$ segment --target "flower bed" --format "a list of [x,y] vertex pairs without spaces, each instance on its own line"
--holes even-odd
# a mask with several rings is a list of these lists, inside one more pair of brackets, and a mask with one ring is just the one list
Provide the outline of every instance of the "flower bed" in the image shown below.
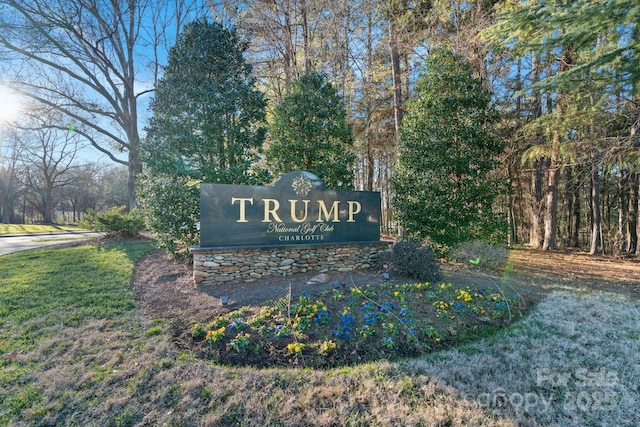
[[283,298],[269,302],[259,308],[246,307],[211,320],[207,325],[195,324],[191,332],[196,353],[201,357],[225,364],[264,366],[300,365],[318,367],[331,367],[374,360],[418,356],[480,337],[507,325],[523,313],[524,302],[517,295],[506,295],[498,289],[479,288],[472,286],[457,288],[450,284],[410,283],[400,284],[388,283],[376,286],[352,287],[338,285],[333,289],[312,297],[305,293],[297,299]]

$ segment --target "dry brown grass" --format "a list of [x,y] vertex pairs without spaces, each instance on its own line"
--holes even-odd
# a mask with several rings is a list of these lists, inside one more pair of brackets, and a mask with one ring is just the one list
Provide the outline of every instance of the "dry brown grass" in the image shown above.
[[[42,421],[42,425],[170,425],[316,426],[398,425],[415,426],[618,425],[637,425],[640,421],[636,409],[640,371],[638,362],[640,311],[639,303],[613,294],[554,293],[539,304],[529,317],[501,336],[459,349],[443,352],[427,358],[396,363],[381,362],[330,370],[224,368],[193,359],[186,354],[178,354],[165,336],[144,337],[143,331],[151,325],[138,315],[115,322],[101,321],[75,328],[59,328],[56,336],[34,351],[18,358],[37,358],[43,369],[33,373],[32,379],[37,387],[44,390],[43,402],[48,414]],[[571,409],[567,405],[572,393],[586,393],[593,397],[606,392],[615,394],[615,406],[606,411],[583,407]],[[579,386],[580,374],[610,373],[615,381],[609,385]],[[545,381],[548,375],[569,376],[567,385]],[[530,406],[518,405],[518,396],[529,396]],[[28,424],[29,414],[25,414],[20,424]],[[540,399],[552,400],[546,407]],[[492,403],[486,406],[488,393]]]
[[567,425],[571,426],[600,425],[633,426],[640,423],[636,405],[640,394],[640,364],[637,356],[640,349],[640,303],[618,294],[564,292],[552,293],[525,319],[500,338],[439,354],[436,359],[407,362],[406,368],[439,378],[465,395],[500,414],[507,415],[518,422],[545,425]]
[[[111,319],[87,321],[75,327],[62,324],[51,325],[36,319],[24,327],[48,328],[47,339],[33,348],[21,350],[14,359],[0,361],[0,416],[13,398],[33,399],[24,410],[10,418],[8,425],[149,426],[153,425],[220,426],[500,426],[640,426],[637,404],[640,399],[640,302],[636,294],[594,290],[585,286],[585,290],[558,290],[542,298],[526,318],[492,338],[423,358],[391,363],[386,361],[328,370],[300,368],[259,369],[222,367],[194,358],[187,352],[180,352],[171,341],[171,322],[153,320],[137,309]],[[158,325],[165,333],[148,336],[144,332]],[[11,378],[22,377],[20,385]]]
[[[394,364],[384,362],[334,370],[222,368],[177,354],[165,337],[143,338],[144,319],[131,317],[122,322],[100,321],[77,328],[61,328],[56,335],[34,351],[18,356],[23,359],[36,359],[42,368],[30,376],[35,386],[44,391],[42,404],[48,414],[40,421],[44,425],[221,425],[263,426],[268,425],[302,426],[381,425],[514,425],[510,420],[498,418],[473,401],[462,399],[457,390],[440,379]],[[28,425],[33,414],[25,413],[17,423]]]

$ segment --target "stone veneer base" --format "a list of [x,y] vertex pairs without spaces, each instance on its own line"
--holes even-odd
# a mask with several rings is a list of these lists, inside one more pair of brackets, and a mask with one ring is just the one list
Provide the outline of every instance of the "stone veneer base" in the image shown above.
[[275,246],[211,247],[190,247],[193,257],[193,277],[196,283],[205,284],[215,284],[237,280],[252,282],[273,275],[287,276],[298,273],[315,272],[321,273],[330,271],[345,272],[369,269],[375,267],[378,259],[381,254],[390,248],[392,242],[379,241],[371,242]]

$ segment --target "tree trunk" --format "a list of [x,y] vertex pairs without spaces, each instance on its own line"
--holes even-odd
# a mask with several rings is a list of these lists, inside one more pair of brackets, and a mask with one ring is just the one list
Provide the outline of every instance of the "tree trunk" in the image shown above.
[[581,224],[580,190],[580,186],[576,181],[574,167],[568,167],[566,177],[566,193],[565,195],[567,203],[567,242],[569,247],[575,248],[579,247],[579,232]]
[[284,20],[285,25],[283,31],[285,37],[284,44],[285,44],[283,56],[283,63],[285,83],[285,92],[288,92],[291,83],[295,78],[294,72],[295,68],[295,54],[292,37],[291,20],[289,10],[283,10]]
[[[602,195],[600,199],[601,213],[602,221],[605,225],[607,229],[611,230],[611,217],[610,188],[610,184],[608,181],[609,171],[606,171],[603,166],[603,171],[600,180],[600,187],[602,191]],[[604,243],[604,235],[603,238],[603,245]]]
[[385,170],[385,205],[387,208],[386,222],[385,227],[388,233],[393,229],[392,225],[394,222],[394,212],[392,208],[392,196],[390,183],[391,179],[391,168],[388,166],[393,163],[394,158],[389,158],[386,163]]
[[366,149],[366,170],[365,187],[365,191],[373,191],[374,169],[374,164],[375,160],[374,158],[373,151],[369,142],[367,142]]
[[510,164],[507,168],[508,178],[508,187],[509,189],[507,197],[508,211],[508,240],[507,244],[510,247],[517,243],[516,223],[514,209],[513,186],[513,172]]
[[[543,250],[557,249],[557,216],[558,190],[560,179],[561,168],[560,163],[560,146],[563,142],[563,136],[561,131],[557,129],[553,131],[552,142],[552,151],[548,177],[546,195],[545,236],[543,246]],[[557,72],[561,73],[571,68],[573,63],[575,50],[573,45],[569,45],[563,50],[559,68]],[[564,114],[564,102],[562,92],[557,91],[555,101],[555,116],[562,118]],[[551,103],[553,98],[549,96],[547,99],[549,106],[547,111],[553,111]]]
[[634,254],[638,252],[638,220],[639,198],[639,174],[634,173],[629,176],[629,204],[627,244],[629,254]]
[[619,254],[625,253],[627,250],[627,240],[626,238],[628,222],[628,198],[629,194],[627,173],[624,169],[620,171],[618,186],[618,224],[616,236],[615,249]]
[[22,196],[22,219],[21,223],[24,224],[26,224],[26,207],[27,201],[26,196],[24,193]]
[[545,157],[534,160],[532,175],[531,190],[532,213],[531,220],[531,225],[530,246],[536,249],[542,246],[544,238],[544,218],[543,211],[544,213],[543,184],[544,172],[543,168],[546,161]]
[[567,246],[571,246],[571,239],[573,232],[573,206],[575,202],[573,188],[574,184],[573,175],[573,167],[570,166],[565,169],[566,173],[564,180],[565,184],[564,201],[565,199],[563,214],[565,218],[565,225],[566,227],[561,238],[561,240],[565,241]]
[[599,247],[603,244],[602,240],[601,225],[600,194],[600,183],[599,166],[597,162],[593,162],[591,177],[591,198],[592,220],[592,228],[591,239],[590,254],[593,255],[597,252]]
[[302,0],[300,5],[303,40],[303,45],[304,67],[304,73],[308,75],[311,71],[311,56],[309,50],[310,49],[309,36],[308,20],[307,11],[307,5],[306,0]]
[[579,236],[581,224],[581,212],[580,189],[580,185],[574,182],[573,185],[573,204],[572,223],[571,227],[572,231],[570,238],[570,243],[571,247],[578,248],[580,245]]
[[77,222],[77,210],[78,204],[76,200],[72,200],[71,204],[72,210],[72,222],[75,223]]
[[394,19],[392,16],[389,21],[389,38],[391,58],[394,100],[394,119],[396,136],[396,140],[398,139],[400,131],[403,114],[403,106],[401,80],[401,75],[400,58],[397,40],[396,28],[395,27]]
[[557,148],[552,154],[548,175],[548,183],[546,193],[546,206],[544,222],[544,230],[545,232],[543,245],[542,249],[545,250],[557,249],[557,215],[558,193],[558,187],[560,179],[560,175],[559,154]]
[[[533,160],[533,165],[531,187],[531,207],[532,211],[531,218],[531,223],[530,246],[536,250],[542,246],[544,238],[544,230],[543,226],[544,216],[543,182],[544,178],[544,168],[548,159],[543,157]],[[533,119],[537,119],[542,116],[542,100],[539,92],[535,91],[533,95],[533,100],[532,111]],[[535,61],[533,65],[532,84],[539,81],[542,66],[539,56]],[[537,134],[534,139],[534,144],[538,145],[543,143],[542,135]]]
[[[4,224],[8,224],[10,223],[9,204],[7,199],[3,200],[1,207],[2,209],[2,217],[0,222]],[[3,197],[4,198],[4,194]]]
[[53,224],[54,211],[53,200],[53,188],[48,184],[44,190],[42,211],[43,217],[43,222],[46,224]]
[[137,180],[138,175],[142,172],[142,165],[139,158],[139,140],[137,134],[137,128],[134,131],[135,136],[131,140],[128,155],[128,164],[127,162],[128,170],[128,208],[131,210],[137,207],[137,200],[136,196]]

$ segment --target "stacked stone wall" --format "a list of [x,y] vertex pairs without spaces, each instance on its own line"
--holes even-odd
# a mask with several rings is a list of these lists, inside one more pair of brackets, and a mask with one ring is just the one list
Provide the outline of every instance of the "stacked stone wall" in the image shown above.
[[252,282],[268,276],[275,275],[285,276],[298,273],[315,272],[321,273],[333,271],[346,272],[371,269],[376,266],[378,258],[390,245],[389,241],[368,243],[335,244],[329,245],[297,245],[270,247],[216,248],[208,248],[192,247],[191,251],[193,255],[194,279],[197,283],[206,284],[214,284],[237,280]]

